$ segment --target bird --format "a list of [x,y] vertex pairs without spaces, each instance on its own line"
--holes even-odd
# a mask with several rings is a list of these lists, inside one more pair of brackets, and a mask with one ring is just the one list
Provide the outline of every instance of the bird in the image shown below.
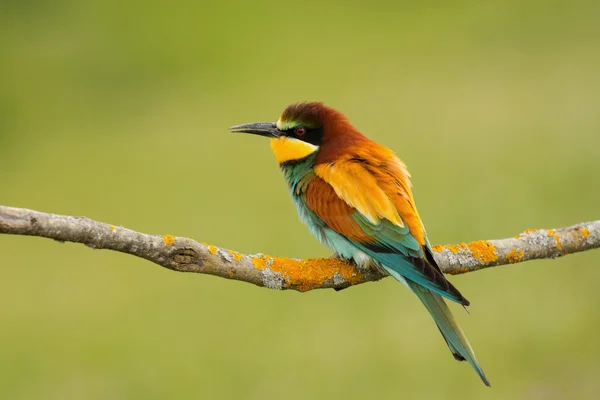
[[346,116],[339,111],[320,102],[301,102],[287,106],[277,121],[242,124],[229,128],[231,132],[252,134],[270,138],[271,148],[287,183],[300,219],[317,239],[340,257],[364,268],[372,265],[406,285],[419,299],[431,315],[456,360],[468,362],[487,386],[491,386],[468,341],[455,319],[444,299],[455,302],[466,308],[470,303],[445,277],[436,261],[422,221],[415,205],[410,174],[406,166],[392,150],[369,139],[350,123]]

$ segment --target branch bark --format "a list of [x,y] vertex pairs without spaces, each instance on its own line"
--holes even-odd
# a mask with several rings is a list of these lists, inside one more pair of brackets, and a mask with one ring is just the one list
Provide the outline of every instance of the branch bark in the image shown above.
[[[301,291],[323,288],[341,289],[358,284],[382,279],[386,276],[374,268],[362,269],[336,258],[297,259],[274,257],[262,254],[246,255],[182,237],[151,235],[81,217],[57,215],[19,208],[0,206],[0,233],[43,237],[63,242],[81,243],[92,248],[118,251],[146,259],[173,271],[202,273],[246,282],[274,289],[291,289]],[[437,246],[433,247],[435,259],[445,274],[460,274],[500,265],[505,265],[535,259],[552,258],[600,247],[600,220],[558,229],[527,230],[515,237],[497,240],[481,240],[465,244]]]

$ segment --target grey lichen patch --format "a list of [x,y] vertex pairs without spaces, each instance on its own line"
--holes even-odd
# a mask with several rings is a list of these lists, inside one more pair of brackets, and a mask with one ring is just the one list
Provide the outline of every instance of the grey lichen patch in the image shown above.
[[546,246],[549,242],[550,237],[548,234],[545,230],[536,230],[536,231],[529,233],[526,237],[525,235],[524,240],[528,245],[541,246]]
[[217,251],[217,252],[225,261],[230,262],[230,263],[234,261],[234,258],[232,254],[227,251],[224,250],[219,248]]
[[460,250],[454,257],[450,257],[450,265],[454,266],[467,267],[472,267],[479,264],[479,261],[469,252],[465,250]]
[[265,268],[267,269],[262,270],[263,280],[263,285],[266,287],[271,289],[282,290],[284,286],[284,278],[282,274],[277,272],[271,271],[270,268]]
[[336,285],[342,285],[344,282],[345,284],[345,279],[337,272],[333,275],[333,283]]
[[451,250],[447,248],[443,248],[441,252],[437,253],[436,259],[440,259],[444,260],[443,264],[446,264],[451,267],[464,267],[471,266],[476,263],[475,258],[465,249],[461,248],[456,251],[456,253]]
[[599,240],[600,242],[600,223],[596,223],[592,224],[588,224],[588,226],[584,228],[586,229],[584,237],[585,241],[589,243],[598,243]]

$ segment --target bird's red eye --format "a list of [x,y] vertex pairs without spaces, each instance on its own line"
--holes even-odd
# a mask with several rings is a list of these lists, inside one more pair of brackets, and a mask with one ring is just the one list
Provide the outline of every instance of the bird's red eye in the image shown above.
[[304,135],[306,131],[305,132],[305,128],[301,127],[297,127],[295,130],[295,134],[298,136],[300,136]]

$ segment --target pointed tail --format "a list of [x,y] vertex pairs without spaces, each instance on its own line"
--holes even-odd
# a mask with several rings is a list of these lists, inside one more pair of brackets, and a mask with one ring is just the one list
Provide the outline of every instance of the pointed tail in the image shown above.
[[433,318],[442,334],[455,358],[460,361],[466,360],[474,369],[478,374],[486,386],[491,386],[477,360],[473,350],[463,332],[456,322],[449,308],[442,297],[426,288],[409,280],[405,280],[407,284],[418,297],[425,306]]

